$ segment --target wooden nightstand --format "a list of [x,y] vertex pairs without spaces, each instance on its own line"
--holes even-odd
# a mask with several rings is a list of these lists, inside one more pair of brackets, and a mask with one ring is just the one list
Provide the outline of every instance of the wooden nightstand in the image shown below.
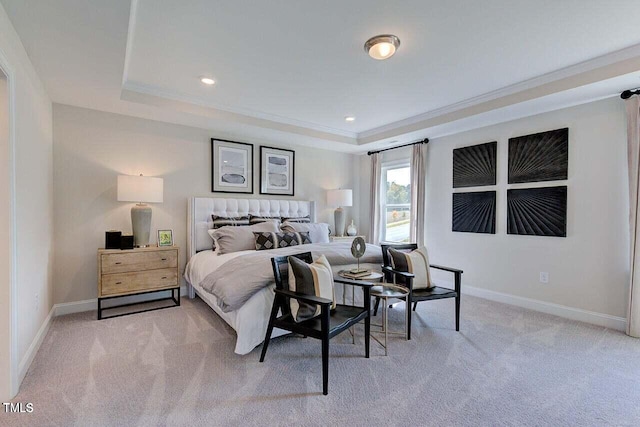
[[138,248],[131,250],[98,250],[98,320],[108,318],[154,310],[167,307],[159,307],[135,312],[103,317],[102,311],[134,304],[125,304],[103,308],[102,301],[108,299],[171,290],[171,297],[156,299],[144,302],[171,300],[176,304],[169,307],[180,305],[180,282],[178,268],[179,247],[154,247]]
[[366,240],[366,236],[362,235],[358,235],[356,236],[330,236],[330,240],[333,241],[347,241],[351,242],[357,237],[361,237]]

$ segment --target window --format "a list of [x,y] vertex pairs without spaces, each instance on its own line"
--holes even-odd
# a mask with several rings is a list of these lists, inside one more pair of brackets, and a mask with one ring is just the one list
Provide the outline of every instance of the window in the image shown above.
[[382,227],[381,240],[388,242],[410,242],[410,207],[411,209],[410,168],[409,163],[403,162],[401,163],[387,164],[383,164],[382,169],[382,193],[381,197],[382,205]]

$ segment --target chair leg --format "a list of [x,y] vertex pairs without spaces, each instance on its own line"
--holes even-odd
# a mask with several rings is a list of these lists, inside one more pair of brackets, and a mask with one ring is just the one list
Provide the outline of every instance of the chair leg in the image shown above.
[[417,302],[414,302],[413,309],[413,311],[416,311],[417,306]]
[[376,297],[376,301],[375,303],[373,316],[377,316],[377,314],[380,302],[380,298],[378,297]]
[[[411,310],[408,310],[407,317],[407,340],[411,340],[411,336],[412,320],[412,314]],[[406,305],[409,306],[409,304]]]
[[260,359],[259,361],[263,363],[272,333],[275,319],[277,315],[278,308],[278,304],[274,301],[269,321],[267,330],[264,341]]
[[460,301],[461,297],[458,293],[458,296],[455,297],[455,306],[456,314],[455,312],[456,317],[455,321],[456,323],[456,331],[459,331],[460,315]]
[[321,318],[322,328],[322,360],[323,382],[323,396],[328,394],[329,353],[329,310],[328,306],[322,306]]
[[365,338],[365,357],[368,358],[370,357],[370,316],[365,317],[365,332],[364,330]]

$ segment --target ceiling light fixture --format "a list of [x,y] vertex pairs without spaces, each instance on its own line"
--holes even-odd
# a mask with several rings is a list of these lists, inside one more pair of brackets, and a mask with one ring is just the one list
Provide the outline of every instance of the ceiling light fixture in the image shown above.
[[346,116],[345,119],[346,120],[344,121],[351,122],[355,121],[355,117],[351,116]]
[[386,34],[384,35],[378,35],[371,38],[365,42],[364,47],[365,51],[373,58],[377,60],[384,60],[394,55],[400,44],[399,38],[394,35]]
[[208,77],[201,77],[200,80],[203,84],[210,85],[214,85],[215,83],[216,82],[212,79]]

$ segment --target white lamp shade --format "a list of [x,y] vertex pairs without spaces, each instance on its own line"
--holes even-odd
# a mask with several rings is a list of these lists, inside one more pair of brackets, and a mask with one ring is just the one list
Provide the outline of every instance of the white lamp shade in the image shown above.
[[352,189],[340,189],[336,190],[327,190],[327,200],[329,206],[340,207],[348,207],[352,206]]
[[163,203],[163,178],[154,177],[119,175],[117,178],[117,200],[125,202],[156,203]]

